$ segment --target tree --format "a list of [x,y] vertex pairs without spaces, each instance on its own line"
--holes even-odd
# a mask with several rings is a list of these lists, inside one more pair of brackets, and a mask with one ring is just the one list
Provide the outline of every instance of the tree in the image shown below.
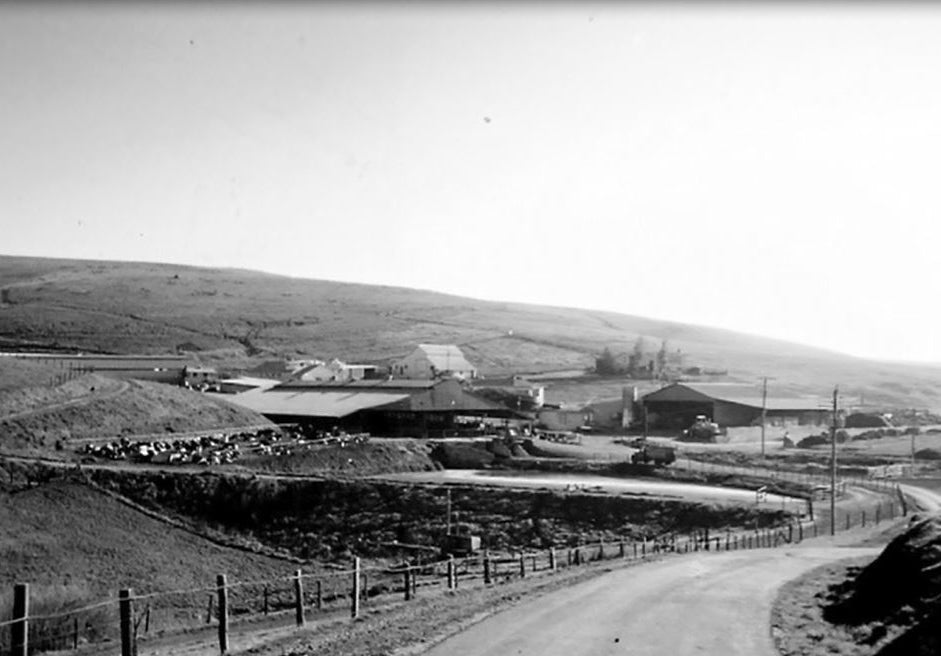
[[656,367],[658,376],[662,378],[666,370],[667,360],[667,342],[665,338],[662,342],[661,347],[656,356]]
[[600,356],[596,358],[595,372],[600,375],[614,375],[620,372],[619,370],[616,359],[612,351],[607,347],[605,347]]
[[631,376],[636,377],[646,365],[644,358],[644,353],[646,346],[643,336],[638,336],[628,360],[628,372]]

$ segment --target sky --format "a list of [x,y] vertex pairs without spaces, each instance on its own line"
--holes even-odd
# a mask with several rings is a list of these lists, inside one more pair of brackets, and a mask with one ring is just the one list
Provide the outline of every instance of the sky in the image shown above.
[[941,267],[936,261],[941,203],[941,6],[902,4],[539,2],[513,3],[51,3],[0,3],[0,254],[152,261],[254,269],[300,277],[405,286],[489,299],[600,309],[739,330],[878,359],[941,362]]

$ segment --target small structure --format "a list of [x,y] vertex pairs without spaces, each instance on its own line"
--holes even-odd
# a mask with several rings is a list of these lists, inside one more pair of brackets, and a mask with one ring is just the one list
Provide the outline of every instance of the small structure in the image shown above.
[[366,379],[372,379],[377,377],[377,366],[367,364],[347,364],[335,358],[328,363],[321,363],[307,367],[296,372],[291,377],[296,380],[311,382],[347,382]]
[[390,368],[391,374],[397,378],[428,380],[439,378],[473,379],[477,377],[477,369],[469,363],[463,353],[456,345],[420,344],[412,353],[394,362]]
[[277,380],[264,378],[248,377],[243,376],[241,377],[227,378],[219,381],[219,392],[226,394],[237,394],[254,389],[263,388],[269,388],[279,383]]
[[523,400],[522,406],[538,408],[543,406],[545,402],[545,386],[531,381],[520,375],[514,375],[504,378],[477,378],[473,384],[473,390],[485,393],[488,389],[510,397],[518,397]]
[[196,389],[203,389],[209,386],[214,386],[218,384],[220,380],[219,374],[215,368],[198,366],[187,365],[184,370],[183,382],[184,386]]

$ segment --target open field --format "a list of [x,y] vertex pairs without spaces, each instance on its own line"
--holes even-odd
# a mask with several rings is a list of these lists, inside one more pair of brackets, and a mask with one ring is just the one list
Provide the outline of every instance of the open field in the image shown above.
[[[384,363],[407,352],[417,343],[452,343],[460,345],[483,374],[572,370],[589,368],[604,347],[627,353],[641,335],[655,348],[666,339],[670,350],[682,350],[685,365],[728,370],[732,379],[757,383],[761,376],[774,376],[773,389],[782,394],[805,393],[824,395],[837,382],[845,395],[888,407],[941,408],[941,366],[921,366],[868,361],[795,344],[715,329],[605,312],[477,300],[418,290],[290,278],[256,272],[140,263],[78,261],[0,256],[0,348],[33,346],[38,349],[79,349],[102,352],[166,353],[178,346],[196,350],[203,361],[231,367],[247,366],[265,357],[295,355]],[[616,396],[624,380],[595,381],[590,396]]]

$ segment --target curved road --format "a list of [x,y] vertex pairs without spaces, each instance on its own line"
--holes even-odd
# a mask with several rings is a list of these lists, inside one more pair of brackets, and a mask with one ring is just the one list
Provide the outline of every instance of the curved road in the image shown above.
[[[724,553],[706,552],[617,570],[571,587],[549,593],[494,615],[424,652],[432,656],[482,656],[493,654],[547,656],[590,656],[625,654],[636,656],[778,656],[770,634],[770,614],[775,595],[782,584],[819,565],[853,556],[878,554],[879,549],[830,546],[822,539],[787,548]],[[903,485],[903,490],[927,510],[941,509],[941,496],[934,492]]]

